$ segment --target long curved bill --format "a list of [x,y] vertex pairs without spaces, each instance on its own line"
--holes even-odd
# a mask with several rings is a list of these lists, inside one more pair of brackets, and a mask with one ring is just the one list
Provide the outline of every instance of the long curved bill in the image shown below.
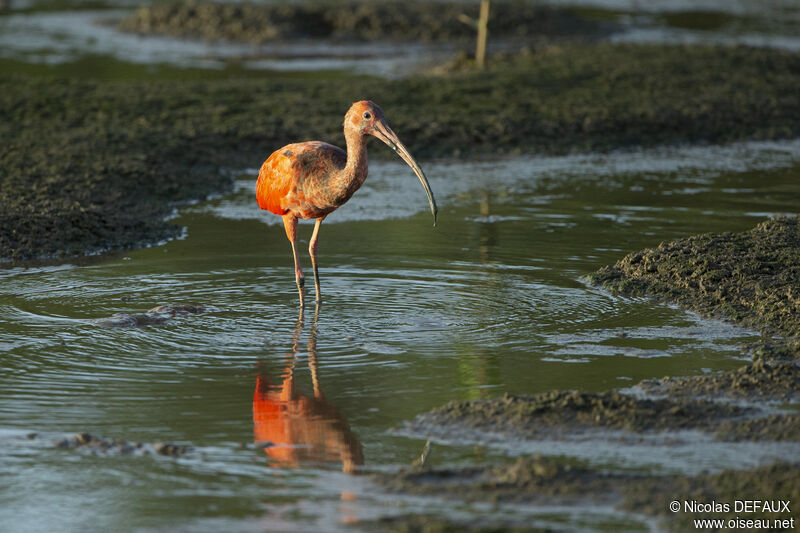
[[431,212],[434,218],[434,226],[436,226],[436,220],[438,209],[431,189],[427,179],[424,173],[413,157],[408,151],[406,147],[401,143],[397,136],[385,122],[381,121],[375,123],[372,134],[390,147],[410,166],[419,179],[427,195]]

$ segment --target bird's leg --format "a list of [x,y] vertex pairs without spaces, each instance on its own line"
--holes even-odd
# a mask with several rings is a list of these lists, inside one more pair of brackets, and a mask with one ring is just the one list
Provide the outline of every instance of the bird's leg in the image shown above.
[[315,284],[316,300],[318,305],[321,301],[321,294],[318,271],[317,254],[319,229],[320,229],[323,218],[317,218],[313,232],[309,244],[309,251],[312,263]]
[[316,352],[317,333],[320,307],[319,302],[316,303],[314,318],[313,320],[307,346],[308,350],[308,362],[311,373],[314,395],[315,398],[320,399],[324,401],[324,396],[321,390],[318,375],[317,353]]
[[300,304],[301,308],[304,307],[304,276],[301,268],[296,245],[298,220],[294,215],[288,214],[283,216],[284,224],[287,236],[291,244],[293,254],[295,271],[295,277],[300,299]]

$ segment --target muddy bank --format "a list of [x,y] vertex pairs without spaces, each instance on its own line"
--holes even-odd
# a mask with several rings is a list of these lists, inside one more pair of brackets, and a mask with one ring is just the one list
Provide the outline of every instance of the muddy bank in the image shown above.
[[[476,20],[479,8],[477,4],[426,2],[336,2],[288,5],[224,4],[208,2],[177,2],[144,6],[118,24],[119,29],[130,32],[218,40],[227,40],[260,43],[298,39],[322,38],[341,41],[361,41],[390,40],[406,42],[446,42],[469,43],[475,40],[475,30],[460,20],[463,14]],[[604,36],[617,28],[613,23],[585,20],[570,10],[521,3],[493,2],[488,29],[493,39],[510,40],[517,42],[568,37],[586,39]]]
[[553,529],[531,527],[527,525],[516,524],[512,521],[494,518],[490,519],[472,520],[468,522],[448,520],[437,516],[415,515],[402,515],[404,516],[385,517],[375,521],[355,524],[357,530],[372,532],[395,533],[458,533],[462,532],[479,533],[553,533]]
[[[726,530],[752,530],[756,528],[777,531],[792,530],[798,526],[797,503],[800,499],[800,466],[794,463],[777,463],[773,465],[748,471],[727,470],[718,474],[687,477],[675,476],[644,478],[623,488],[624,500],[621,507],[630,511],[658,516],[670,531],[695,531],[694,519],[702,519],[747,520],[769,520],[769,527],[741,524],[727,525]],[[775,502],[775,511],[745,512],[736,508],[736,501],[748,499]],[[721,509],[715,512],[687,512],[685,505],[692,502],[728,504],[728,510]],[[670,501],[679,501],[681,511],[675,512],[670,511]],[[789,500],[791,512],[787,512],[777,502]],[[774,527],[774,520],[781,520],[781,527]]]
[[[581,462],[567,462],[540,456],[519,458],[506,464],[467,467],[409,468],[392,475],[379,475],[372,478],[386,491],[417,496],[451,499],[458,502],[475,502],[566,505],[582,502],[597,504],[609,504],[620,497],[620,487],[631,479],[630,475],[593,470]],[[511,514],[500,522],[494,516],[492,521],[477,519],[467,522],[463,522],[410,514],[360,524],[362,530],[397,533],[448,532],[465,531],[487,533],[533,532],[542,533],[559,530],[532,527],[529,519],[522,520]]]
[[800,415],[770,415],[766,417],[757,418],[740,421],[723,421],[718,425],[717,436],[722,439],[731,441],[750,440],[800,441]]
[[589,427],[627,430],[632,432],[672,429],[709,428],[709,420],[739,417],[753,413],[751,409],[706,401],[692,400],[642,399],[616,392],[592,393],[577,391],[555,391],[531,396],[506,395],[499,398],[451,402],[422,415],[415,419],[411,426],[413,432],[423,434],[434,432],[445,432],[454,427],[467,427],[478,432],[512,433],[518,438],[538,438],[551,436],[562,431],[572,431]]
[[782,400],[796,399],[800,393],[800,217],[779,217],[763,222],[748,232],[699,235],[664,243],[655,248],[629,254],[611,267],[605,267],[590,276],[590,281],[613,291],[631,295],[644,295],[668,300],[706,315],[726,318],[758,330],[764,334],[764,340],[749,348],[755,360],[737,370],[704,376],[680,377],[645,381],[640,385],[645,391],[676,396],[694,395],[743,397]]
[[469,501],[525,502],[534,499],[553,502],[558,499],[590,498],[597,502],[609,502],[615,499],[614,489],[621,481],[631,479],[631,474],[607,472],[592,469],[582,462],[567,463],[562,460],[540,456],[519,458],[507,464],[448,468],[412,468],[402,471],[394,476],[380,476],[375,479],[388,490],[420,495],[443,495]]
[[766,335],[776,334],[787,338],[793,354],[798,354],[800,330],[800,217],[780,217],[764,221],[748,232],[699,235],[662,243],[658,247],[627,255],[613,266],[604,268],[589,277],[591,281],[613,291],[631,295],[643,295],[665,299],[708,316],[724,317],[758,330]]
[[[372,99],[383,107],[394,130],[418,158],[513,153],[558,153],[687,142],[724,142],[747,139],[773,139],[800,136],[800,103],[795,94],[800,81],[800,55],[768,50],[707,47],[602,45],[553,48],[508,58],[485,73],[466,72],[444,76],[420,76],[390,82],[373,78],[247,79],[201,82],[114,82],[42,79],[33,77],[0,77],[0,260],[72,256],[151,243],[177,235],[178,228],[163,221],[174,205],[226,190],[233,182],[223,167],[255,168],[276,148],[293,141],[319,138],[342,146],[341,118],[353,100]],[[370,156],[392,158],[391,151],[375,147]]]
[[545,439],[568,439],[587,430],[605,429],[623,430],[631,436],[647,433],[694,429],[713,434],[717,440],[736,441],[743,440],[800,441],[800,417],[789,414],[769,414],[757,408],[685,397],[641,398],[613,391],[598,393],[578,391],[554,391],[530,396],[505,395],[499,398],[451,402],[419,416],[405,427],[413,434],[445,438],[461,435],[467,440],[480,440],[480,435],[495,434],[521,441]]
[[[695,518],[750,519],[791,520],[794,515],[777,505],[774,512],[744,513],[735,511],[735,500],[751,499],[796,502],[800,496],[800,466],[789,463],[781,463],[748,471],[727,470],[717,474],[703,474],[696,476],[649,476],[632,472],[610,472],[593,468],[579,462],[568,463],[561,460],[537,456],[529,458],[520,458],[504,465],[458,468],[408,469],[391,478],[378,476],[377,481],[389,490],[419,495],[457,500],[566,505],[591,503],[611,505],[622,511],[654,516],[670,531],[689,531],[694,529]],[[413,527],[425,518],[415,516],[393,518],[387,531],[422,531]],[[730,510],[715,512],[684,512],[684,502],[728,504]],[[680,512],[672,512],[669,505],[674,501],[680,502]],[[516,525],[510,523],[504,531],[513,531]],[[631,529],[639,529],[631,523]]]
[[771,354],[766,358],[757,356],[754,361],[734,371],[721,372],[707,375],[670,377],[642,381],[636,387],[650,395],[668,395],[672,397],[725,397],[755,401],[759,400],[776,402],[797,400],[800,395],[800,367],[798,361],[778,361],[772,360],[776,353],[783,352],[769,348],[775,343],[764,343],[757,352]]

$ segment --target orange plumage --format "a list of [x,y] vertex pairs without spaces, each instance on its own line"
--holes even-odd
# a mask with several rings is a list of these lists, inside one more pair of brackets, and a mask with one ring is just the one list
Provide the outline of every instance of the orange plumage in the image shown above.
[[298,218],[308,219],[324,217],[349,199],[366,177],[366,168],[362,179],[351,180],[357,186],[348,186],[350,182],[342,179],[339,175],[346,165],[347,155],[338,147],[319,141],[309,141],[287,145],[271,154],[261,167],[256,187],[256,198],[260,207],[278,215],[284,215],[291,212]]
[[276,151],[262,164],[256,186],[256,196],[259,207],[279,215],[284,215],[288,210],[281,205],[291,186],[292,180],[290,170],[291,159]]
[[303,304],[304,277],[299,261],[296,246],[298,219],[316,219],[316,223],[309,245],[314,274],[317,303],[321,297],[316,258],[318,233],[321,223],[326,216],[345,203],[364,183],[368,174],[366,140],[370,136],[375,136],[395,151],[412,169],[419,179],[427,195],[435,226],[437,208],[426,177],[419,166],[388,125],[382,110],[371,101],[360,101],[353,104],[347,113],[343,125],[348,152],[322,141],[311,141],[287,145],[272,153],[261,167],[256,186],[256,198],[260,208],[282,216],[287,236],[292,246],[295,268],[295,278],[300,295],[301,308]]

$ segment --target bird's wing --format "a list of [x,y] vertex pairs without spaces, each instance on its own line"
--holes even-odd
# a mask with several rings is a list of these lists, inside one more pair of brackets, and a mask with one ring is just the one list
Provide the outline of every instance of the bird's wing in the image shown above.
[[327,174],[343,167],[346,161],[346,155],[343,150],[327,143],[313,141],[288,145],[271,154],[261,167],[256,187],[257,202],[261,208],[279,215],[284,215],[292,208],[292,204],[299,196],[304,198],[303,185],[311,185],[309,179],[317,182]]
[[290,145],[272,153],[262,165],[259,174],[256,186],[256,198],[260,208],[279,215],[284,215],[288,210],[282,205],[282,201],[289,193],[295,174],[292,168]]

